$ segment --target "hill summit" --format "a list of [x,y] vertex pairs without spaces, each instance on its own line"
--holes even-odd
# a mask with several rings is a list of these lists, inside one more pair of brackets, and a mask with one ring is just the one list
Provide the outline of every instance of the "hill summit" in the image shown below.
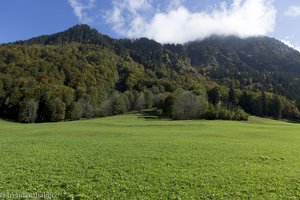
[[99,44],[107,46],[108,44],[109,37],[101,34],[95,29],[94,29],[87,25],[83,24],[79,25],[76,25],[72,27],[65,31],[61,32],[51,35],[45,35],[33,38],[28,40],[15,42],[17,43],[15,44],[25,44],[30,45],[34,44],[51,45],[60,45],[73,42],[81,43],[86,44]]

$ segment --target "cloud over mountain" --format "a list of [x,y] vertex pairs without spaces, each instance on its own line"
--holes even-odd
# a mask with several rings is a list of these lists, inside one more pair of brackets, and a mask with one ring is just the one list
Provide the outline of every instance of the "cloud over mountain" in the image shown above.
[[212,35],[234,35],[242,37],[261,35],[266,35],[273,32],[275,26],[277,10],[274,5],[274,0],[236,0],[224,1],[209,8],[205,8],[197,9],[192,11],[187,5],[188,0],[167,0],[163,2],[156,0],[112,0],[112,7],[107,9],[102,13],[102,19],[99,19],[99,15],[89,13],[100,9],[95,9],[96,0],[67,0],[81,23],[91,24],[104,19],[105,22],[111,26],[113,31],[119,35],[132,38],[147,37],[162,43],[183,43],[194,40],[203,39]]
[[167,8],[162,10],[151,0],[114,0],[112,9],[106,12],[105,20],[112,25],[114,30],[124,36],[133,38],[140,37],[146,37],[151,38],[163,43],[184,43],[193,40],[206,38],[213,34],[226,35],[235,35],[243,37],[258,35],[265,35],[273,31],[275,25],[276,15],[276,11],[272,0],[234,0],[229,3],[222,2],[214,7],[213,9],[194,12],[190,11],[180,0],[170,0]]

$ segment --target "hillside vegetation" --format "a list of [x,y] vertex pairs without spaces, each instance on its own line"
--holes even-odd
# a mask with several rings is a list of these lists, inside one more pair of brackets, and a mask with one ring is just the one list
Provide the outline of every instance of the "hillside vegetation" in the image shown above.
[[166,44],[162,45],[152,40],[145,38],[134,40],[123,39],[117,40],[101,34],[86,25],[78,25],[63,32],[39,37],[13,43],[0,45],[0,117],[16,120],[22,122],[43,122],[69,120],[121,114],[130,111],[156,108],[156,115],[180,119],[214,119],[247,120],[249,114],[266,117],[281,118],[298,121],[300,117],[298,101],[299,97],[300,59],[300,54],[274,39],[264,37],[258,38],[241,39],[234,37],[221,37],[215,36],[200,42],[193,42],[183,45]]

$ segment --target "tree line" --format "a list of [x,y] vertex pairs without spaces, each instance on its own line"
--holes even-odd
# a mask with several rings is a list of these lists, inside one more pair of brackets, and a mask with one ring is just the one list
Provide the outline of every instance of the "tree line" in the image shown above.
[[173,92],[153,94],[152,90],[139,91],[129,91],[123,92],[115,91],[97,105],[88,98],[82,98],[72,101],[58,97],[54,97],[46,101],[32,98],[24,100],[18,103],[16,110],[17,116],[16,120],[27,123],[49,121],[53,122],[65,120],[78,120],[84,118],[101,117],[117,115],[123,114],[130,111],[142,111],[145,109],[151,109],[155,110],[158,116],[169,117],[176,120],[199,119],[207,119],[212,120],[216,119],[231,120],[248,120],[248,113],[258,116],[266,117],[268,116],[277,119],[287,118],[288,119],[297,119],[300,115],[295,105],[290,103],[284,98],[277,95],[266,94],[264,91],[259,96],[258,94],[244,91],[239,91],[232,88],[228,90],[220,87],[214,87],[206,93],[196,93],[199,91],[187,91],[180,88]]

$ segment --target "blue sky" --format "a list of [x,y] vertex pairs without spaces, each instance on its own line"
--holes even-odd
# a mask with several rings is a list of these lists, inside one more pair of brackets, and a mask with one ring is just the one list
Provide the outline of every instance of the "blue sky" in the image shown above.
[[19,40],[26,39],[43,34],[49,34],[64,30],[76,24],[83,23],[89,24],[95,28],[100,32],[107,34],[113,37],[129,37],[133,38],[145,36],[156,40],[163,43],[166,42],[183,43],[192,40],[205,38],[212,34],[228,35],[233,34],[243,37],[255,35],[267,35],[282,40],[287,44],[296,48],[300,49],[300,0],[224,0],[166,0],[162,1],[156,0],[1,0],[0,5],[0,43],[4,43]]

